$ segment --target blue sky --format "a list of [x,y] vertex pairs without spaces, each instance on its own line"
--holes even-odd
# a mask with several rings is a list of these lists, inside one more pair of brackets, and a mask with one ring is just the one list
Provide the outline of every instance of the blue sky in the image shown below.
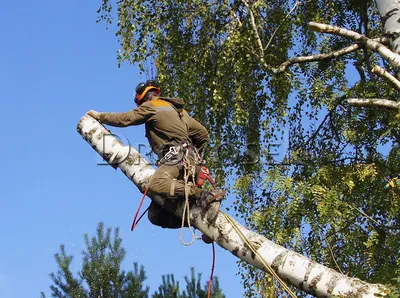
[[[84,246],[83,233],[94,234],[98,222],[103,221],[107,227],[119,227],[127,255],[123,267],[131,268],[134,261],[144,265],[148,276],[147,284],[153,292],[160,283],[162,274],[173,273],[182,281],[193,265],[207,280],[211,267],[211,247],[197,241],[193,246],[185,247],[179,242],[179,230],[169,231],[151,225],[145,218],[134,232],[130,231],[131,222],[141,196],[138,190],[122,173],[111,168],[96,165],[100,160],[98,156],[76,131],[76,126],[80,118],[90,109],[102,111],[125,111],[134,107],[132,94],[137,83],[150,78],[145,75],[139,76],[136,67],[125,64],[118,68],[116,59],[117,41],[112,29],[107,31],[104,24],[96,24],[96,11],[101,2],[76,0],[62,1],[3,1],[0,13],[0,98],[2,115],[0,121],[2,131],[0,151],[2,162],[0,177],[0,230],[2,235],[0,245],[0,298],[17,298],[38,297],[41,291],[49,292],[50,279],[49,274],[57,269],[53,254],[59,251],[59,244],[65,244],[67,252],[76,256],[72,268],[77,271],[80,267],[80,255]],[[236,258],[217,246],[216,274],[220,277],[221,287],[228,298],[242,297],[243,291],[237,271]],[[144,127],[131,127],[124,129],[111,129],[129,139],[133,145],[147,142],[144,136]],[[150,203],[148,198],[144,208]]]

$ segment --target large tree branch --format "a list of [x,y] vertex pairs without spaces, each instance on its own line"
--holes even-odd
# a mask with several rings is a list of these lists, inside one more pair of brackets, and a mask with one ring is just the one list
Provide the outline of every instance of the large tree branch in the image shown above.
[[[239,229],[256,249],[266,263],[279,275],[281,279],[306,292],[321,297],[331,297],[340,295],[347,297],[375,297],[374,294],[384,294],[387,290],[383,285],[375,284],[369,284],[358,279],[346,276],[321,265],[305,257],[276,244],[262,236],[247,229],[234,221]],[[135,149],[129,146],[125,146],[97,121],[85,114],[78,123],[78,133],[108,162],[117,161],[117,165],[126,176],[143,192],[146,184],[155,171]],[[260,259],[252,253],[242,239],[223,215],[219,214],[215,223],[207,222],[206,217],[198,207],[192,207],[190,212],[191,222],[198,229],[213,239],[216,243],[247,263],[267,272]],[[153,201],[181,217],[184,206],[175,207],[170,205],[168,200],[160,196],[149,196]]]
[[372,72],[377,74],[383,78],[387,80],[391,83],[399,90],[400,90],[400,81],[391,74],[381,67],[377,65],[372,69]]
[[397,68],[400,67],[400,55],[396,54],[386,47],[381,43],[375,40],[368,38],[365,36],[356,32],[350,30],[335,26],[319,23],[313,22],[309,22],[309,30],[316,31],[324,33],[332,34],[349,38],[357,42],[362,43],[369,49],[377,53],[382,57],[388,61],[392,66]]
[[[364,45],[356,43],[347,47],[343,48],[339,50],[330,52],[328,53],[316,54],[308,56],[303,56],[291,58],[283,63],[277,67],[274,67],[265,63],[264,58],[261,56],[261,60],[264,66],[275,74],[281,73],[287,70],[287,68],[295,64],[299,64],[304,63],[320,61],[322,60],[336,58],[350,53],[361,49]],[[388,42],[388,38],[377,38],[372,40],[384,43]]]
[[[339,57],[358,50],[363,47],[364,43],[369,48],[379,53],[383,57],[391,62],[393,59],[394,66],[400,66],[400,56],[394,53],[383,45],[388,43],[388,38],[382,38],[370,39],[358,33],[342,28],[318,23],[310,22],[309,27],[311,30],[340,35],[348,37],[358,42],[358,43],[349,46],[339,50],[328,53],[318,54],[307,56],[294,57],[286,61],[276,68],[266,63],[265,52],[268,48],[271,42],[273,36],[276,32],[272,35],[266,47],[264,48],[263,43],[258,30],[254,14],[250,6],[246,0],[242,0],[242,1],[248,10],[251,25],[254,32],[259,53],[253,53],[259,57],[262,64],[265,68],[271,71],[275,74],[281,73],[287,70],[287,68],[295,64],[298,64],[312,62],[335,58]],[[289,14],[296,8],[297,2],[296,3]]]
[[286,61],[276,68],[269,65],[262,59],[263,64],[264,66],[275,74],[278,74],[284,72],[289,67],[295,64],[299,64],[311,62],[319,61],[327,59],[336,58],[340,56],[342,56],[360,49],[360,45],[358,44],[354,44],[339,50],[328,53],[311,55],[309,56],[305,56],[295,57],[290,59]]
[[393,110],[398,110],[400,106],[400,102],[384,99],[370,98],[372,99],[356,98],[352,98],[347,100],[349,104],[349,105],[359,107],[370,107],[381,108],[385,108]]

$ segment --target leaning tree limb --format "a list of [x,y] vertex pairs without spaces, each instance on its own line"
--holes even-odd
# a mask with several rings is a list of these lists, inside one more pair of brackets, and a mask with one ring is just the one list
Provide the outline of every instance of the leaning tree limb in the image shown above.
[[368,99],[362,98],[351,98],[347,100],[349,104],[349,105],[359,107],[365,107],[384,108],[394,110],[399,110],[400,106],[400,102],[397,102],[392,100],[382,99],[372,98]]
[[[362,48],[364,45],[357,43],[351,45],[338,50],[326,53],[315,54],[307,56],[300,56],[291,58],[282,63],[276,67],[269,65],[265,61],[262,55],[260,59],[264,67],[270,71],[275,74],[279,74],[284,72],[290,67],[296,64],[300,64],[325,60],[330,59],[337,58],[358,50]],[[372,40],[374,41],[383,43],[388,41],[386,38],[377,38]]]
[[[341,49],[327,53],[323,53],[306,56],[293,57],[282,63],[279,66],[275,67],[266,62],[265,51],[271,43],[271,38],[268,43],[264,48],[254,14],[249,4],[246,0],[242,0],[242,1],[248,9],[251,27],[254,33],[257,45],[258,53],[253,52],[260,60],[261,64],[268,70],[275,74],[279,74],[285,72],[292,65],[313,62],[335,58],[345,55],[358,50],[368,41],[370,48],[378,52],[390,61],[390,58],[394,59],[400,64],[400,57],[389,50],[383,45],[388,43],[389,39],[385,37],[380,38],[370,39],[365,36],[349,30],[338,27],[312,22],[308,23],[311,30],[337,34],[334,32],[339,32],[338,35],[349,37],[358,42],[356,43]],[[294,10],[298,3],[297,1],[295,6],[294,6],[289,14]],[[346,31],[347,35],[344,35],[340,30]],[[386,49],[375,50],[381,46]],[[390,53],[394,54],[395,56],[390,56]]]
[[376,65],[372,70],[372,72],[377,74],[391,83],[399,90],[400,90],[400,81],[395,77],[380,66]]
[[287,70],[291,66],[295,64],[301,64],[310,62],[314,62],[329,59],[336,58],[347,54],[356,51],[362,47],[358,44],[354,44],[336,51],[334,51],[327,53],[316,54],[308,56],[302,56],[291,58],[281,64],[277,67],[273,67],[265,63],[263,59],[262,60],[264,66],[275,74],[281,73]]
[[400,68],[400,56],[392,51],[381,43],[375,40],[369,38],[363,35],[353,31],[339,27],[326,24],[319,23],[313,22],[309,22],[309,30],[325,33],[332,34],[345,37],[353,40],[357,42],[362,43],[369,49],[379,54],[383,58],[387,60],[393,67]]
[[[388,290],[385,286],[378,284],[370,284],[355,278],[349,277],[319,264],[301,255],[276,244],[263,236],[249,230],[233,220],[234,225],[240,230],[255,248],[264,261],[276,272],[281,279],[301,290],[319,297],[332,297],[336,296],[351,297],[376,297],[375,294],[385,295]],[[85,115],[79,121],[77,129],[81,136],[109,163],[117,167],[143,192],[150,178],[156,172],[141,155],[132,147],[126,146],[114,136],[101,124],[92,117]],[[261,260],[252,253],[232,225],[223,214],[219,214],[214,224],[207,222],[206,215],[197,207],[192,207],[190,211],[191,222],[196,228],[210,237],[219,245],[247,263],[260,269],[266,271]],[[177,207],[169,205],[168,200],[160,196],[149,196],[153,201],[174,213],[178,216],[182,216],[183,204]]]

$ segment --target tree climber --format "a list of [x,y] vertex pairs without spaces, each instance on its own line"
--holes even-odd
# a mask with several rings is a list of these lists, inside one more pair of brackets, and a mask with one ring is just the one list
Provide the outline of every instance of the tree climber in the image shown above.
[[[201,206],[209,221],[214,221],[219,211],[220,203],[226,191],[216,189],[209,191],[200,188],[205,180],[209,180],[215,188],[215,184],[210,176],[201,156],[204,151],[208,141],[208,133],[204,126],[192,117],[183,109],[184,101],[180,98],[159,97],[161,90],[156,81],[149,80],[144,83],[139,83],[136,88],[135,102],[138,107],[127,112],[117,113],[102,113],[92,110],[86,113],[99,121],[110,126],[122,127],[145,124],[146,136],[154,153],[158,156],[157,165],[159,167],[150,180],[148,186],[148,193],[163,196],[176,206],[185,199],[189,200],[191,204],[195,204]],[[152,202],[149,208],[148,217],[151,223],[160,227],[173,229],[182,227],[182,220],[157,204]],[[203,241],[211,240],[203,236]]]

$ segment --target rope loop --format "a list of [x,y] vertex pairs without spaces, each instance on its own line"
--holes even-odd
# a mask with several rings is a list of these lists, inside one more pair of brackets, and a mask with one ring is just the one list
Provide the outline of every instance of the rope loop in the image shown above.
[[[183,245],[188,246],[193,244],[197,238],[195,234],[194,230],[190,222],[190,208],[189,199],[190,187],[195,184],[195,180],[196,166],[191,163],[188,157],[188,150],[186,150],[186,153],[183,158],[184,179],[185,187],[185,201],[183,209],[182,220],[180,235],[180,240]],[[185,242],[183,239],[183,234],[185,222],[185,218],[186,219],[192,238],[190,242]],[[190,177],[192,181],[189,182]]]

